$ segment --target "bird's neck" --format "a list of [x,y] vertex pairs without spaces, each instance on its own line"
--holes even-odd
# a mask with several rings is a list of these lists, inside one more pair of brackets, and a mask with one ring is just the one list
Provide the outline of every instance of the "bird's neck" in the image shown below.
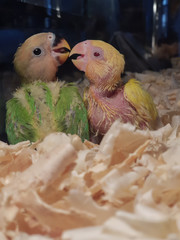
[[102,79],[96,83],[90,82],[90,86],[89,88],[90,92],[93,92],[99,95],[99,97],[111,97],[122,84],[121,82],[121,78],[118,76],[111,78]]
[[96,85],[92,84],[91,86],[90,84],[89,91],[90,95],[94,98],[98,97],[98,99],[109,98],[111,98],[115,93],[117,89],[116,88],[110,89],[112,90],[103,89],[103,90],[97,87]]

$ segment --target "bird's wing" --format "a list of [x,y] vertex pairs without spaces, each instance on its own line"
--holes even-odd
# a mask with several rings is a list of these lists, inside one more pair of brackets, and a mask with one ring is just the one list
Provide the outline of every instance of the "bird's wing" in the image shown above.
[[73,134],[77,134],[83,139],[81,140],[88,139],[89,139],[89,128],[88,123],[87,112],[82,99],[80,95],[76,86],[69,84],[67,85],[66,85],[61,88],[59,97],[58,101],[56,105],[55,112],[57,124],[59,129],[64,132]]
[[12,98],[7,102],[6,107],[7,110],[6,115],[6,130],[8,138],[9,143],[14,144],[18,143],[18,142],[27,140],[34,141],[36,140],[36,134],[37,136],[36,130],[33,126],[33,121],[32,116],[25,107],[23,107],[19,99],[15,98]]
[[155,105],[152,98],[148,92],[143,89],[140,82],[134,79],[131,79],[125,84],[124,89],[124,95],[127,101],[129,101],[131,104],[136,110],[140,116],[144,119],[149,122],[151,122],[155,121],[158,115]]
[[[32,142],[36,141],[40,138],[45,137],[48,133],[56,131],[55,126],[55,121],[53,117],[53,95],[51,87],[51,83],[47,84],[40,81],[35,82],[30,84],[27,84],[15,91],[14,97],[7,102],[6,107],[7,110],[6,115],[6,130],[9,142],[12,144],[14,144],[21,141],[28,140]],[[56,88],[58,92],[60,87],[54,83],[54,88]]]
[[88,91],[89,88],[87,86],[84,90],[83,97],[83,99],[86,109],[88,109],[88,100],[89,96]]

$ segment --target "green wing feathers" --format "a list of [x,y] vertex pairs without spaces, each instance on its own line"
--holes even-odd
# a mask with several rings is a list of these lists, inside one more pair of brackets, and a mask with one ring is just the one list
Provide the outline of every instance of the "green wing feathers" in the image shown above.
[[58,128],[67,133],[76,134],[77,134],[83,139],[81,140],[88,139],[89,139],[89,129],[87,116],[87,112],[81,97],[76,86],[71,85],[67,85],[67,86],[62,87],[60,91],[60,96],[55,109],[55,112]]
[[33,142],[43,138],[50,133],[58,131],[73,134],[77,134],[83,139],[89,139],[89,130],[88,126],[87,113],[83,101],[80,96],[77,87],[70,85],[65,84],[61,82],[54,82],[46,83],[39,81],[26,85],[22,87],[16,91],[13,98],[7,102],[6,106],[7,110],[6,119],[6,130],[9,142],[12,144],[25,140],[29,140]]
[[7,102],[6,106],[7,110],[6,115],[6,132],[8,137],[8,141],[13,144],[15,144],[21,141],[29,140],[33,142],[34,141],[35,141],[37,136],[37,132],[35,128],[33,127],[33,123],[32,114],[29,113],[26,108],[23,107],[19,99],[15,98],[13,98]]

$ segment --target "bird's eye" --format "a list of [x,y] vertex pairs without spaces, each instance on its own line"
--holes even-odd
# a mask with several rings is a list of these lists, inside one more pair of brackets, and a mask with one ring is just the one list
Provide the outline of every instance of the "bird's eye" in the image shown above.
[[51,36],[50,34],[48,37],[49,40],[52,40],[53,38],[52,34]]
[[33,51],[34,55],[39,56],[41,53],[42,52],[40,48],[35,48]]
[[94,56],[96,57],[100,56],[100,53],[98,52],[94,52]]

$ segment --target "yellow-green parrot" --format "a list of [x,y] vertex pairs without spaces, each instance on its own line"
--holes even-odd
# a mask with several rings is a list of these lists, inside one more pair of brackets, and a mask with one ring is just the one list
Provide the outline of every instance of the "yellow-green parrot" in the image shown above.
[[89,120],[91,131],[95,136],[100,136],[100,139],[105,134],[116,119],[120,119],[124,123],[129,122],[137,127],[137,128],[142,129],[150,128],[151,129],[155,128],[158,115],[156,108],[151,96],[141,86],[140,82],[134,79],[130,79],[126,84],[123,84],[121,78],[125,63],[123,55],[111,45],[101,40],[86,40],[75,45],[71,51],[70,56],[74,65],[81,71],[84,71],[86,76],[88,79],[90,84],[89,88],[85,91],[84,96],[85,103],[87,107]]
[[52,33],[39,33],[30,37],[18,48],[14,58],[14,67],[22,82],[22,86],[13,93],[13,97],[6,103],[6,131],[9,143],[14,144],[25,140],[29,140],[32,142],[43,139],[47,134],[58,131],[73,134],[78,134],[83,140],[89,138],[89,129],[88,125],[87,112],[77,87],[73,84],[67,84],[57,80],[56,74],[59,66],[61,66],[67,59],[69,55],[70,49],[69,45],[65,39]]

